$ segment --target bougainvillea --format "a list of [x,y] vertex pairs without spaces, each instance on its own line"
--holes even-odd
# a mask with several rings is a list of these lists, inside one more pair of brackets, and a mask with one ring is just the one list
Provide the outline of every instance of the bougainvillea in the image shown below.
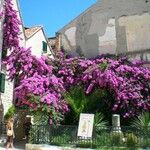
[[138,114],[139,113],[146,110],[150,111],[150,69],[141,66],[131,62],[124,58],[116,59],[112,59],[104,57],[101,57],[93,59],[89,59],[77,57],[73,58],[66,58],[60,51],[57,58],[53,60],[47,57],[43,57],[39,58],[31,55],[31,49],[25,48],[20,47],[19,40],[19,27],[20,23],[16,14],[17,14],[12,5],[10,0],[6,0],[5,22],[4,25],[4,41],[3,48],[4,50],[9,49],[9,55],[5,58],[5,62],[8,66],[9,76],[11,80],[17,79],[15,91],[16,97],[19,105],[26,105],[36,111],[37,109],[41,110],[46,109],[49,114],[51,118],[53,118],[51,109],[54,112],[63,114],[68,111],[67,105],[63,97],[63,93],[67,90],[72,86],[76,85],[80,85],[84,86],[85,92],[86,94],[90,94],[94,89],[99,88],[103,88],[109,90],[112,94],[114,98],[114,101],[111,108],[113,112],[117,112],[128,118]]
[[49,113],[50,119],[53,119],[53,113],[63,114],[68,111],[68,109],[67,105],[62,96],[62,94],[64,91],[63,83],[61,78],[57,78],[53,73],[53,67],[50,65],[48,65],[48,61],[46,57],[37,58],[36,56],[31,55],[31,49],[29,48],[25,48],[21,47],[19,42],[21,39],[19,36],[20,30],[19,25],[20,27],[20,22],[18,18],[17,12],[13,8],[12,0],[6,0],[5,3],[5,19],[3,27],[4,40],[3,43],[3,50],[8,52],[6,53],[8,53],[3,62],[8,65],[7,66],[9,76],[10,81],[15,79],[15,95],[17,102],[16,104],[20,106],[25,105],[36,111],[40,110],[41,111],[45,111],[44,107],[45,108],[47,113]]
[[[115,99],[111,109],[114,113],[115,112],[121,113],[124,117],[131,117],[135,115],[136,115],[142,111],[149,111],[150,109],[150,68],[145,68],[139,65],[140,64],[133,63],[129,61],[125,58],[116,59],[112,59],[101,57],[103,58],[92,59],[78,58],[62,59],[61,66],[58,71],[58,75],[63,79],[66,88],[70,88],[70,85],[75,85],[79,84],[84,85],[86,94],[90,94],[94,89],[99,88],[101,88],[108,89],[113,95]],[[54,64],[58,64],[58,61],[57,63]]]

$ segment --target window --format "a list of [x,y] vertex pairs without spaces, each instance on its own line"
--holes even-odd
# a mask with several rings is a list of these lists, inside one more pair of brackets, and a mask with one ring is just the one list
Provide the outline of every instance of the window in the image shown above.
[[5,79],[6,75],[4,73],[0,73],[0,92],[3,93],[4,93],[5,89]]
[[47,44],[44,40],[42,43],[43,43],[43,53],[47,53]]
[[5,59],[7,55],[7,51],[6,50],[2,50],[2,59]]

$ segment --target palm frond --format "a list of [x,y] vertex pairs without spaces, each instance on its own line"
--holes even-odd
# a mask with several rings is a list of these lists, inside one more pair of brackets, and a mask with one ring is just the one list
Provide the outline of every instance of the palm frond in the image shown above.
[[95,114],[94,121],[94,125],[97,127],[106,127],[108,124],[108,122],[104,120],[104,115],[102,113],[98,112]]

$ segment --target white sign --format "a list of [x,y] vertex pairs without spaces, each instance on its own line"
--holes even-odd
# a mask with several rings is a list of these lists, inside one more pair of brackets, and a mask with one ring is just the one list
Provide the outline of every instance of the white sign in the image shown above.
[[79,124],[78,128],[78,132],[77,136],[79,137],[88,138],[92,138],[93,127],[94,119],[94,114],[85,114],[81,113],[80,116]]

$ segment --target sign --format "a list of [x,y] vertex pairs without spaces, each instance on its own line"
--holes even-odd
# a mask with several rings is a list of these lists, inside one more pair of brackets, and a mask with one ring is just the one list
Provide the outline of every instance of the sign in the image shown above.
[[94,119],[94,114],[85,114],[81,113],[80,116],[79,124],[78,128],[78,132],[77,136],[79,137],[88,138],[92,138],[93,127]]

